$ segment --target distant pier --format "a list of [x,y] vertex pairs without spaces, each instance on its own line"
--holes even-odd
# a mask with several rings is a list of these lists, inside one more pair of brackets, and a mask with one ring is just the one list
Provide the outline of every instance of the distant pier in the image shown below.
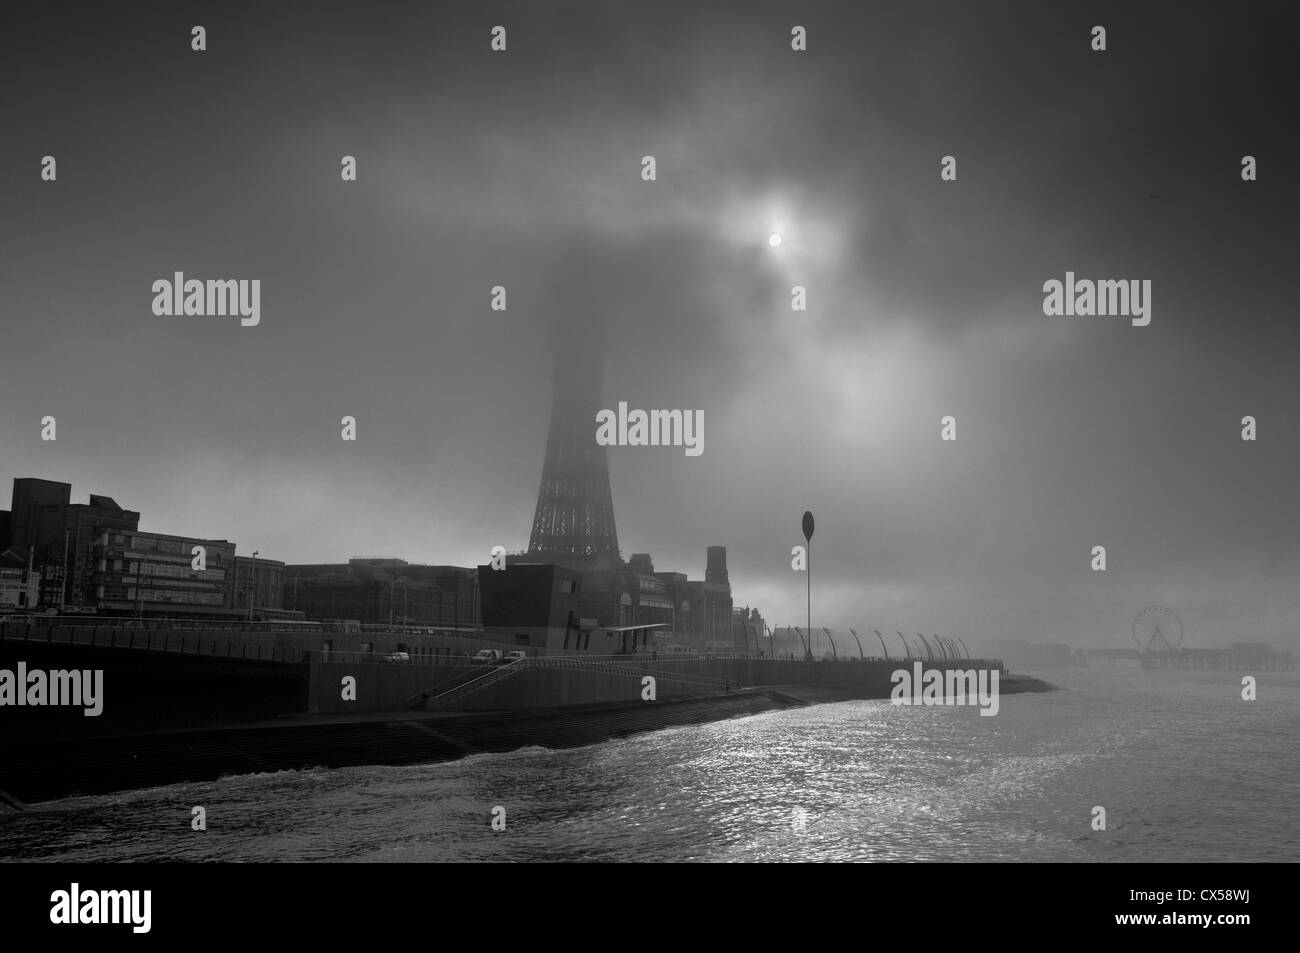
[[1295,671],[1295,659],[1291,654],[1264,647],[1247,649],[1185,649],[1142,653],[1140,657],[1141,668],[1148,669],[1225,670],[1262,671]]
[[1149,669],[1196,670],[1287,671],[1294,671],[1296,667],[1294,655],[1265,645],[1241,643],[1225,649],[1206,649],[1184,648],[1145,652],[1134,649],[1089,649],[1081,655],[1088,664],[1116,665],[1121,664]]

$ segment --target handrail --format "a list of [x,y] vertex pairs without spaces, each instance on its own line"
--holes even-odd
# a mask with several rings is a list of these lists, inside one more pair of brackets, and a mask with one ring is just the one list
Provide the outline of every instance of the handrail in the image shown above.
[[[392,626],[364,623],[354,628],[343,623],[306,620],[300,622],[282,619],[248,620],[240,618],[220,619],[146,618],[88,614],[59,615],[37,614],[21,614],[20,622],[11,621],[7,624],[45,628],[50,627],[162,629],[217,631],[243,630],[265,632],[317,634],[354,634],[430,635],[434,637],[479,640],[514,645],[513,637],[493,636],[480,628],[443,624]],[[14,615],[0,615],[0,631]]]
[[[47,644],[193,655],[208,657],[283,663],[300,663],[299,652],[292,648],[259,641],[252,643],[256,654],[250,654],[248,641],[224,640],[219,650],[216,639],[206,640],[201,636],[180,630],[180,638],[173,638],[173,633],[111,627],[102,632],[99,627],[66,627],[67,638],[54,639],[55,627],[36,628],[24,625],[20,632],[16,625],[0,625],[0,641],[39,642]],[[75,636],[88,630],[90,639],[79,639]],[[233,652],[239,646],[240,652]]]
[[407,701],[431,702],[436,705],[443,705],[457,697],[462,697],[503,679],[519,673],[527,667],[524,660],[516,660],[505,665],[494,666],[476,678],[458,684],[436,695],[430,696],[432,689],[411,696]]
[[[361,663],[383,663],[390,651],[348,652],[340,650],[321,651],[273,644],[229,626],[213,628],[235,637],[219,642],[202,637],[203,630],[131,625],[129,620],[118,620],[127,624],[106,625],[34,625],[10,621],[0,624],[0,641],[43,642],[53,644],[163,652],[219,658],[294,663],[322,660]],[[731,684],[729,679],[677,670],[678,664],[711,661],[781,662],[801,665],[808,664],[805,660],[733,655],[637,652],[605,655],[568,655],[528,657],[506,666],[492,666],[492,672],[506,667],[516,672],[528,667],[559,667],[641,677],[645,675],[720,688]],[[918,661],[928,666],[949,665],[996,667],[1006,672],[1004,660],[977,658],[936,660],[919,658],[909,654],[908,658],[847,658],[834,662],[815,660],[812,664],[855,665],[865,663],[911,664]],[[425,655],[408,651],[409,661],[400,664],[441,665],[464,665],[468,659],[449,655]]]

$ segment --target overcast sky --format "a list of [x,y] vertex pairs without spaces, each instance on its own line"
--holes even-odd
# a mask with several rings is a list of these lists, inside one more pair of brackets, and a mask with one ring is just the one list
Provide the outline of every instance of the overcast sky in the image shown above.
[[[526,548],[545,447],[552,352],[586,324],[600,322],[607,406],[703,410],[704,454],[688,458],[680,448],[613,448],[609,457],[620,547],[702,578],[707,545],[727,545],[736,604],[756,604],[773,624],[803,623],[805,578],[789,568],[803,510],[813,509],[814,624],[1128,646],[1133,615],[1150,603],[1176,609],[1192,646],[1255,638],[1296,647],[1300,532],[1296,299],[1296,103],[1286,5],[1102,4],[461,3],[322,5],[26,5],[0,33],[8,80],[0,111],[0,480],[32,475],[72,483],[75,502],[100,492],[142,513],[142,529],[219,538],[291,563],[391,554],[411,561],[476,565],[494,545]],[[261,279],[261,325],[246,328],[230,317],[155,317],[151,284],[178,271],[189,277]],[[1151,321],[1043,315],[1043,282],[1080,276],[1152,281]],[[488,50],[492,25],[507,26],[508,52]],[[790,51],[792,25],[807,26],[808,52]],[[357,156],[358,181],[340,181],[341,156]],[[507,287],[508,312],[490,311],[490,288]],[[1244,154],[1258,158],[1259,182],[1240,180]],[[206,25],[208,51],[190,51],[192,25]],[[957,157],[957,182],[939,181],[942,156]],[[341,416],[357,417],[358,441],[340,440]],[[792,285],[807,287],[808,311],[790,310]],[[58,441],[40,441],[40,419],[57,417]],[[1107,52],[1089,49],[1094,24],[1107,26]],[[656,156],[658,181],[641,181],[641,156]],[[1090,571],[1094,545],[1107,546],[1108,571]],[[1257,417],[1259,440],[1241,440],[1241,417]],[[957,418],[957,441],[940,441],[942,416]],[[39,179],[45,154],[57,157],[57,182]]]

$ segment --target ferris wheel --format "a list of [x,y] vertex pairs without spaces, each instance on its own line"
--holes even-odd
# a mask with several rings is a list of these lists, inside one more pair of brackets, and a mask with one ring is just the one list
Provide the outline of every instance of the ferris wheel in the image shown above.
[[1160,606],[1151,606],[1144,609],[1136,616],[1133,626],[1133,638],[1139,649],[1144,652],[1163,650],[1170,651],[1177,649],[1181,644],[1183,637],[1183,627],[1181,621],[1173,610]]

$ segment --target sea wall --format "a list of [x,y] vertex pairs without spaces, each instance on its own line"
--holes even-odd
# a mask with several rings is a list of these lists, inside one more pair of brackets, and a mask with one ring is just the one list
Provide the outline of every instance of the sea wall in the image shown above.
[[27,670],[103,672],[99,679],[102,707],[100,715],[87,717],[82,706],[20,706],[8,704],[0,709],[0,745],[10,741],[184,727],[194,725],[260,720],[307,711],[309,666],[304,663],[278,663],[154,651],[136,651],[80,645],[0,640],[0,668],[16,673],[21,662]]

